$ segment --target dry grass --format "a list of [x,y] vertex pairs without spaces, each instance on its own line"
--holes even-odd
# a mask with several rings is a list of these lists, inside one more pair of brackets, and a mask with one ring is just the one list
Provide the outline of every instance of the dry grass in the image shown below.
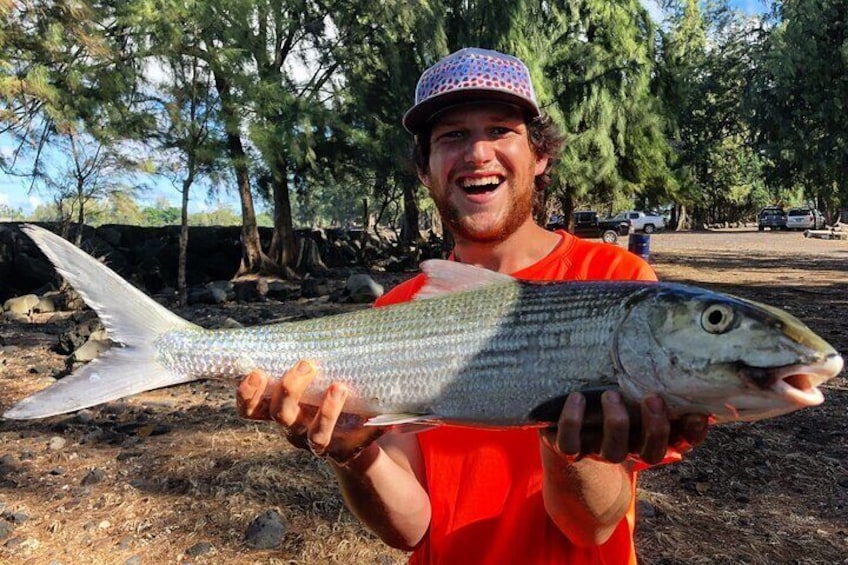
[[[199,383],[142,395],[75,415],[32,422],[0,422],[0,505],[7,519],[17,512],[28,515],[0,544],[0,563],[19,564],[120,564],[138,556],[140,563],[381,564],[404,562],[405,554],[385,548],[345,510],[326,464],[288,446],[273,425],[240,421],[235,415],[231,389],[219,383]],[[848,563],[848,385],[843,377],[827,389],[825,406],[757,424],[721,426],[684,463],[651,470],[641,475],[639,496],[647,513],[638,520],[637,541],[641,561],[648,564],[789,563]],[[663,278],[695,282],[789,308],[843,352],[848,351],[848,280],[843,269],[848,250],[846,242],[804,240],[800,234],[727,233],[723,234],[660,234],[651,241],[657,269]],[[26,324],[0,322],[0,408],[50,383],[51,378],[29,372],[35,366],[43,372],[63,367],[63,357],[49,351],[65,318],[61,315],[50,324],[45,316]],[[335,310],[330,303],[305,301],[298,304],[228,307],[184,313],[206,325],[229,316],[245,322],[326,314]],[[248,525],[257,515],[276,509],[290,526],[280,550],[252,550],[242,542]],[[207,541],[214,549],[200,556],[187,556],[188,548]],[[105,474],[100,483],[81,485],[93,468]],[[50,449],[52,437],[66,440],[62,449]]]

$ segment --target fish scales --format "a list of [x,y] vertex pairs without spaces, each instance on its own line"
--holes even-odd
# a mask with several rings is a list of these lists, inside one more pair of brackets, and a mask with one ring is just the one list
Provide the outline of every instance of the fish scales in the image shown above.
[[[177,330],[164,335],[159,344],[172,372],[213,377],[238,378],[254,367],[279,376],[299,359],[315,360],[322,369],[311,390],[314,395],[336,380],[349,384],[358,398],[359,410],[376,413],[398,411],[435,414],[447,418],[503,419],[503,405],[494,414],[490,403],[505,395],[514,400],[516,408],[506,417],[524,419],[543,396],[605,382],[596,378],[601,366],[603,375],[612,378],[613,368],[608,344],[627,297],[643,287],[600,285],[589,288],[566,285],[540,285],[511,282],[492,285],[477,291],[456,294],[439,301],[421,300],[381,311],[367,310],[334,317],[254,328],[227,330]],[[589,384],[589,373],[596,379]]]

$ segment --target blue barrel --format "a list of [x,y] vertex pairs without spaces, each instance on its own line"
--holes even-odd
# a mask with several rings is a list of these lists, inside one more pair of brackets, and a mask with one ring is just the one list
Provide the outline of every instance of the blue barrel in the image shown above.
[[648,261],[650,252],[650,234],[634,233],[629,234],[628,251],[642,258],[643,260]]

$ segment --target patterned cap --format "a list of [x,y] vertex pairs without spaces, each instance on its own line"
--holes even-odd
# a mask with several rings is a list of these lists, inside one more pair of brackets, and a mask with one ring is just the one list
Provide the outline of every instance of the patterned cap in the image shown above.
[[423,72],[416,87],[415,105],[407,111],[403,118],[403,126],[414,135],[438,112],[453,105],[484,100],[500,101],[514,104],[526,110],[532,118],[538,116],[540,112],[527,66],[519,59],[496,51],[474,48],[464,48],[445,57]]

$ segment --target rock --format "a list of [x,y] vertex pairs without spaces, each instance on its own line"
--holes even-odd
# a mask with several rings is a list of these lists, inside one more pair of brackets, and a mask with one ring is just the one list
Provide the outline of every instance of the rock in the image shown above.
[[139,555],[134,555],[124,561],[124,565],[142,565],[142,559]]
[[104,471],[98,468],[93,468],[95,469],[90,470],[81,481],[81,486],[88,486],[92,485],[97,484],[103,481],[106,475]]
[[645,500],[638,500],[636,506],[636,511],[637,519],[654,518],[657,514],[657,510],[655,506],[649,502]]
[[288,529],[281,515],[275,511],[271,510],[265,512],[254,519],[248,527],[245,536],[245,543],[250,547],[256,549],[275,549],[279,547]]
[[301,293],[304,298],[316,298],[329,295],[330,293],[330,288],[325,279],[313,278],[305,278],[301,284]]
[[205,542],[199,542],[188,548],[185,552],[186,555],[190,557],[195,557],[203,555],[208,554],[214,550],[214,547],[211,543],[203,541]]
[[50,470],[48,474],[55,476],[62,476],[66,474],[65,468],[61,467],[57,467]]
[[33,311],[40,313],[48,313],[56,311],[56,306],[54,301],[52,297],[46,296],[42,296],[34,306]]
[[233,285],[230,281],[213,281],[200,288],[194,287],[189,289],[187,297],[189,304],[223,304],[235,297],[235,293]]
[[232,318],[226,318],[217,328],[224,329],[235,329],[242,328],[245,326],[238,321]]
[[39,297],[33,294],[26,295],[6,300],[3,305],[3,310],[17,316],[28,316],[39,302]]
[[67,442],[64,438],[58,436],[54,436],[49,440],[48,445],[48,449],[52,451],[58,451],[62,450],[66,446]]
[[101,354],[110,348],[110,342],[93,339],[90,339],[73,353],[73,361],[82,363],[90,361],[96,358]]
[[256,302],[265,300],[269,289],[267,280],[263,277],[257,278],[242,279],[234,282],[233,285],[237,302]]
[[78,422],[82,424],[91,424],[94,420],[94,416],[93,412],[89,409],[82,409],[76,413],[75,417]]
[[24,523],[29,520],[29,516],[23,512],[14,512],[3,516],[7,519],[14,524],[19,525]]
[[383,287],[377,283],[369,276],[365,274],[355,274],[348,277],[345,287],[349,294],[352,301],[356,303],[370,303],[383,295],[384,291]]
[[92,335],[103,329],[103,325],[95,315],[88,313],[74,315],[75,324],[68,330],[60,334],[58,343],[53,350],[64,355],[69,355],[86,343]]
[[0,523],[0,540],[6,539],[12,532],[14,528],[8,521],[2,520]]
[[275,280],[273,279],[268,281],[268,290],[266,296],[266,298],[273,300],[282,301],[295,300],[301,296],[301,290],[299,286],[280,280]]

